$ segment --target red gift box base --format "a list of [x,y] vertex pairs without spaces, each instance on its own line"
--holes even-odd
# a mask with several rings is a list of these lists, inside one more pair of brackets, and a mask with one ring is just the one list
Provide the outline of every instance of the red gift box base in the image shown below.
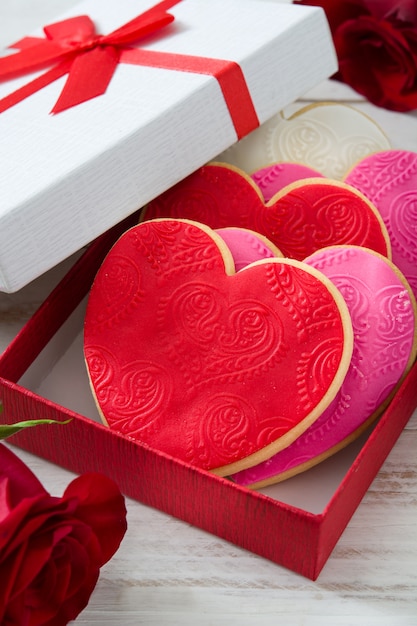
[[[4,406],[0,418],[3,423],[44,418],[61,420],[73,418],[65,427],[48,426],[26,430],[13,437],[12,443],[74,472],[99,471],[113,478],[126,495],[203,529],[313,580],[317,578],[344,529],[417,405],[417,363],[412,369],[389,406],[371,431],[317,468],[259,493],[238,486],[227,480],[197,469],[110,430],[92,419],[30,390],[24,381],[30,382],[33,363],[36,358],[36,372],[41,370],[40,358],[47,361],[51,371],[66,345],[74,340],[74,325],[81,334],[83,309],[78,305],[84,301],[100,263],[115,239],[137,219],[133,217],[114,228],[91,245],[0,357],[0,400]],[[323,490],[323,483],[319,483],[320,491],[327,493],[325,500],[310,507],[297,500],[297,486],[304,485],[304,492],[309,491],[313,481],[322,481],[327,470],[338,483]],[[78,396],[72,387],[67,372],[67,386],[72,397]],[[77,369],[79,375],[87,382],[87,374],[83,366]],[[68,321],[78,314],[78,319],[66,328]]]

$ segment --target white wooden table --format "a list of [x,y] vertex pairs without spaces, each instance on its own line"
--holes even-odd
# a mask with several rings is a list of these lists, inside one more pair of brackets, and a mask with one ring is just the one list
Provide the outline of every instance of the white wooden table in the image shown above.
[[[178,520],[133,501],[127,500],[129,529],[118,552],[104,568],[89,605],[76,621],[78,625],[160,626],[185,625],[218,626],[236,625],[329,626],[417,626],[417,412],[411,419],[353,517],[317,581],[312,582]],[[0,352],[4,349],[71,263],[66,262],[15,294],[0,294]],[[0,46],[10,43],[40,25],[51,21],[66,8],[75,4],[74,0],[2,0],[0,4]],[[307,96],[312,99],[344,99],[353,102],[377,121],[392,139],[394,147],[417,150],[417,117],[386,112],[362,102],[346,87],[325,82]],[[40,459],[13,448],[32,469],[52,494],[60,496],[73,475]]]

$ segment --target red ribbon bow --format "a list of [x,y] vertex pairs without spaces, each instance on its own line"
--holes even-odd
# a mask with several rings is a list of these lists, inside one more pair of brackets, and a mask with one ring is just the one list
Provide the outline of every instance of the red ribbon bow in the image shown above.
[[49,63],[60,62],[41,77],[39,81],[31,81],[35,92],[39,88],[68,73],[69,77],[52,112],[57,113],[71,107],[103,94],[106,90],[118,63],[123,47],[160,29],[173,21],[175,17],[155,8],[140,15],[108,35],[96,35],[93,21],[87,16],[79,16],[49,25],[44,28],[47,39],[37,38],[25,38],[13,45],[19,48],[20,52],[0,59],[0,79],[10,79],[24,73],[39,69]]
[[92,20],[87,16],[78,16],[44,27],[46,38],[26,37],[12,46],[20,49],[18,53],[0,58],[0,80],[7,80],[23,74],[43,68],[52,63],[56,64],[37,78],[0,100],[0,113],[6,110],[67,73],[68,78],[51,113],[57,113],[95,97],[104,94],[119,62],[213,75],[218,80],[239,139],[258,126],[259,122],[241,68],[237,63],[215,59],[174,54],[129,47],[128,46],[166,26],[173,21],[175,17],[165,11],[182,0],[163,0],[158,4],[107,35],[97,35]]

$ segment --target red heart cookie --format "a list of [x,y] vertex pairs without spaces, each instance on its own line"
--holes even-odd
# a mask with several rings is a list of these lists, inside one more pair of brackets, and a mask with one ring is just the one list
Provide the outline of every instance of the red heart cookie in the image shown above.
[[143,219],[166,217],[196,220],[216,229],[233,226],[249,229],[266,236],[286,257],[302,260],[319,249],[332,245],[355,245],[369,248],[390,258],[390,244],[387,230],[380,215],[368,199],[360,192],[347,184],[324,178],[305,179],[287,186],[265,203],[258,187],[242,170],[225,164],[210,164],[201,168],[148,204]]
[[340,293],[320,272],[302,263],[286,259],[267,259],[234,273],[232,256],[221,238],[208,228],[190,221],[166,219],[144,222],[126,232],[116,243],[102,264],[91,290],[85,320],[84,351],[92,388],[104,421],[113,428],[146,444],[193,465],[225,475],[258,463],[289,444],[315,421],[336,395],[348,368],[352,352],[353,336],[348,310]]

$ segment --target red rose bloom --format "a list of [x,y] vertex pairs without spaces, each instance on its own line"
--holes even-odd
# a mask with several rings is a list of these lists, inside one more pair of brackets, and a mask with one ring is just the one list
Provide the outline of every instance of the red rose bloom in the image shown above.
[[117,549],[126,531],[126,511],[123,497],[112,480],[98,474],[86,474],[72,481],[61,498],[50,496],[26,465],[8,449],[0,444],[0,624],[4,626],[63,626],[73,619],[85,608],[98,579],[100,567],[109,560]]
[[400,2],[381,0],[301,0],[296,3],[323,7],[328,18],[339,63],[339,71],[336,77],[349,85],[375,105],[402,112],[417,109],[417,3],[413,0],[404,0]]

